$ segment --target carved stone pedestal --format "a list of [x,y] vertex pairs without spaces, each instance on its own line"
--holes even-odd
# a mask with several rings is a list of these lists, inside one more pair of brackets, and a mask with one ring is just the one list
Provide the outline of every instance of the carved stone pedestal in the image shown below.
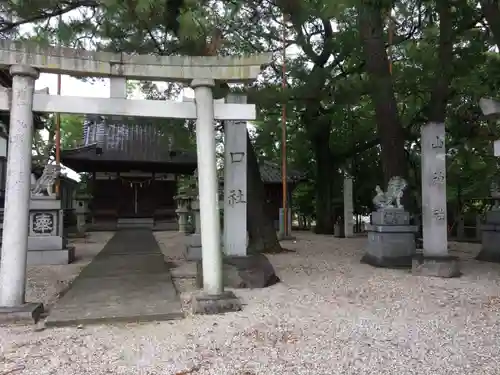
[[63,233],[63,211],[61,207],[61,201],[49,196],[33,196],[30,201],[29,228],[27,264],[32,265],[65,264],[71,263],[74,259],[74,248],[66,246],[68,245]]
[[477,260],[484,261],[500,263],[500,209],[495,209],[486,213],[486,218],[485,223],[481,227],[481,234],[482,248],[480,252],[476,258]]
[[368,242],[365,254],[360,261],[378,267],[398,268],[401,267],[411,267],[413,258],[416,253],[415,234],[418,230],[417,226],[409,225],[410,217],[409,213],[400,208],[383,208],[371,214],[372,223],[366,226],[368,234]]

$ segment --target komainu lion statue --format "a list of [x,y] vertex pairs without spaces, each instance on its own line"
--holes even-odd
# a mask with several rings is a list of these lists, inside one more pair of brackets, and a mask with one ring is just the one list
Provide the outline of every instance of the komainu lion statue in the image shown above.
[[378,194],[373,198],[373,202],[376,208],[376,209],[393,208],[397,208],[402,209],[404,208],[401,203],[401,199],[405,190],[407,186],[406,180],[398,176],[396,176],[391,178],[388,184],[387,191],[388,192],[384,192],[378,184],[375,189]]
[[53,186],[61,171],[61,167],[59,165],[47,164],[44,168],[42,175],[36,182],[31,191],[32,196],[44,196],[46,192],[47,196],[53,197],[55,194],[53,190]]

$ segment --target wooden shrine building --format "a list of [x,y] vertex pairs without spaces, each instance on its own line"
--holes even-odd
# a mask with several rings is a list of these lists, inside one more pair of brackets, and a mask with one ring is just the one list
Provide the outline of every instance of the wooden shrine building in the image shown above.
[[[264,184],[266,196],[266,212],[272,219],[276,229],[279,230],[279,211],[283,204],[282,198],[283,196],[281,166],[268,161],[263,161],[260,165],[260,173]],[[303,174],[298,171],[288,168],[287,171],[287,190],[288,196],[287,198],[289,207],[292,207],[292,193],[299,183],[307,180]]]
[[138,224],[165,228],[176,227],[176,204],[174,200],[177,190],[177,179],[178,175],[193,174],[196,167],[196,153],[172,149],[172,141],[169,135],[164,133],[162,126],[154,123],[147,124],[143,118],[139,124],[133,119],[128,119],[97,116],[86,116],[84,124],[83,143],[80,147],[61,151],[61,159],[63,164],[77,172],[89,172],[90,195],[89,207],[95,229],[114,229],[118,227]]
[[[192,175],[197,167],[196,152],[177,150],[171,146],[174,142],[157,123],[145,124],[143,118],[140,124],[129,119],[95,116],[86,116],[84,124],[83,141],[81,146],[61,151],[61,160],[63,164],[77,172],[87,172],[89,177],[90,195],[89,209],[94,229],[113,230],[121,226],[146,225],[160,229],[176,229],[176,203],[173,199],[177,193],[177,180],[179,175]],[[281,170],[279,165],[265,161],[259,165],[266,192],[266,210],[277,226],[282,201]],[[288,181],[289,203],[291,199],[291,193],[298,183],[305,179],[298,171],[288,170]]]

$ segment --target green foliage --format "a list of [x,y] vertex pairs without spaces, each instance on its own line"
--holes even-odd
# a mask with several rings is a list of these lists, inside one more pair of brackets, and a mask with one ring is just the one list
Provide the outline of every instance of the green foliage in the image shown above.
[[[362,52],[356,6],[365,2],[318,0],[305,2],[288,0],[272,2],[231,0],[176,1],[139,0],[129,1],[109,0],[105,1],[77,0],[63,2],[52,0],[8,0],[0,5],[0,12],[12,14],[14,20],[25,19],[31,28],[11,30],[8,22],[0,23],[0,33],[7,32],[19,39],[93,49],[140,53],[173,54],[178,53],[199,54],[218,29],[225,38],[218,54],[241,54],[274,51],[276,58],[257,83],[244,89],[260,111],[255,126],[254,144],[259,158],[279,162],[281,157],[282,131],[282,104],[286,102],[287,122],[287,158],[289,167],[304,172],[309,180],[294,191],[294,209],[302,214],[313,217],[317,210],[318,187],[328,184],[331,197],[341,197],[341,173],[347,171],[354,176],[356,210],[362,214],[370,211],[374,185],[384,182],[377,139],[385,121],[377,122],[364,58]],[[500,137],[498,125],[482,120],[477,106],[480,96],[498,96],[500,85],[500,66],[490,34],[475,3],[465,1],[453,2],[453,60],[443,67],[437,49],[439,42],[439,20],[435,1],[399,0],[391,3],[394,26],[394,45],[387,49],[392,62],[391,84],[395,94],[398,116],[404,130],[409,182],[418,201],[420,184],[420,127],[427,122],[432,92],[438,75],[445,70],[453,75],[447,100],[448,196],[450,204],[458,205],[469,199],[487,196],[489,182],[498,172],[498,163],[491,153],[491,141]],[[176,147],[192,148],[194,144],[194,123],[162,120],[166,130],[174,133]],[[148,98],[160,100],[178,95],[181,87],[170,84],[165,92],[148,82],[138,84]],[[286,62],[286,89],[281,88],[282,70],[283,12],[290,14],[285,37],[288,46]],[[63,140],[65,147],[78,137],[75,118],[64,121]],[[388,42],[388,2],[378,2],[384,23],[381,37]],[[320,153],[328,155],[329,164],[319,167]]]
[[[38,130],[34,135],[32,147],[33,153],[33,157],[35,164],[44,165],[50,160],[54,160],[55,156],[56,122],[56,115],[50,115],[45,118],[44,123],[45,127],[41,130]],[[75,147],[81,144],[83,137],[83,116],[75,115],[60,115],[60,135],[61,149],[66,149]]]

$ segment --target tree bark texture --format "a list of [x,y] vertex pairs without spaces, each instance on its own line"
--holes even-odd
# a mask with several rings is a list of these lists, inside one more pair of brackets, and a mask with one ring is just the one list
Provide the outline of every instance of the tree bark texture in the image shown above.
[[317,130],[315,136],[311,140],[316,160],[316,221],[315,232],[319,234],[333,234],[334,230],[335,219],[333,201],[333,178],[334,174],[332,168],[333,161],[329,142],[330,134],[330,127],[326,126]]
[[407,177],[407,166],[404,146],[405,136],[399,117],[395,98],[384,37],[382,16],[380,7],[372,2],[374,1],[364,0],[358,8],[358,22],[366,63],[366,69],[370,82],[370,94],[375,107],[375,113],[377,128],[381,143],[382,163],[385,181],[388,182],[391,177],[396,176]]
[[251,140],[247,131],[247,226],[249,238],[248,253],[275,253],[283,251],[277,237],[277,234],[273,224],[272,218],[267,215],[266,210],[266,197],[264,185],[260,174],[260,170],[257,158]]

